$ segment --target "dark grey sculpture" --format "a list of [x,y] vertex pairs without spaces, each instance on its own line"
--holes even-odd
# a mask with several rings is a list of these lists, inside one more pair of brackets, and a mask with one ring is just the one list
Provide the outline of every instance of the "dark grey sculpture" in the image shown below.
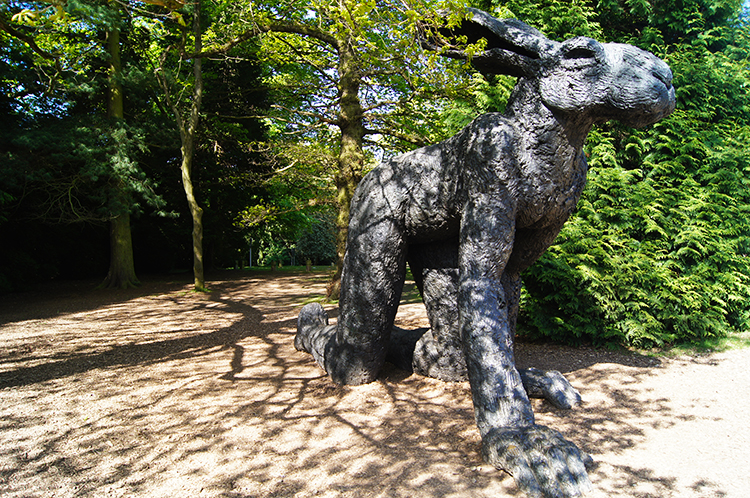
[[[455,29],[423,40],[423,45],[449,57],[466,58],[461,48],[440,45],[455,35],[465,35],[470,43],[486,38],[486,49],[471,58],[472,65],[484,72],[519,76],[504,115],[492,113],[479,116],[455,136],[443,142],[404,154],[377,167],[362,180],[352,202],[348,241],[343,270],[338,324],[331,327],[320,304],[307,305],[300,312],[295,347],[311,353],[337,384],[361,384],[375,380],[387,356],[423,374],[448,380],[469,378],[484,460],[512,474],[521,488],[532,496],[557,497],[577,496],[591,487],[584,464],[591,459],[554,430],[536,424],[527,393],[544,396],[563,408],[577,403],[578,394],[559,373],[531,369],[521,373],[515,368],[513,346],[521,283],[520,276],[550,245],[574,209],[585,183],[587,164],[581,148],[593,123],[615,119],[634,126],[646,126],[668,115],[676,106],[671,70],[661,59],[630,45],[600,43],[582,36],[558,44],[518,20],[497,20],[482,11],[469,9],[469,19]],[[432,329],[423,334],[392,330],[404,279],[407,260],[424,299]]]

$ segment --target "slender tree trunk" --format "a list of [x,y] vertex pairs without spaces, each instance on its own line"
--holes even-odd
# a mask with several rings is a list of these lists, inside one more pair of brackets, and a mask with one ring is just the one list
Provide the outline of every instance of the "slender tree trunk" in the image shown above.
[[340,52],[338,65],[341,112],[339,119],[339,125],[341,133],[336,181],[338,210],[337,225],[337,270],[327,290],[328,298],[333,299],[338,299],[340,290],[340,280],[347,240],[351,201],[355,190],[362,177],[364,166],[363,139],[365,132],[363,121],[364,114],[358,94],[361,82],[361,78],[355,63],[355,55],[349,43],[344,43]]
[[[129,212],[115,214],[110,223],[110,266],[107,276],[100,286],[104,288],[127,288],[136,286],[140,284],[135,274]],[[121,67],[120,52],[120,32],[116,28],[107,33],[108,49],[110,56],[108,96],[108,116],[112,121],[124,119],[124,104],[123,91],[120,82]],[[118,202],[116,205],[127,206],[127,202]],[[124,198],[124,193],[119,197]]]
[[[188,115],[184,118],[179,107],[179,103],[172,98],[168,81],[165,74],[164,65],[168,54],[174,47],[170,47],[162,55],[159,68],[156,73],[163,90],[165,98],[174,115],[181,139],[181,173],[182,181],[193,223],[192,237],[194,284],[195,289],[201,291],[205,290],[203,243],[203,210],[200,206],[195,195],[192,179],[192,174],[195,152],[195,143],[200,114],[200,110],[203,94],[202,63],[200,57],[194,57],[193,62],[194,85],[192,99]],[[200,16],[201,0],[196,0],[194,7],[193,31],[195,39],[194,50],[197,55],[202,49]]]
[[193,260],[194,286],[196,290],[205,290],[205,285],[203,255],[203,227],[202,220],[203,210],[200,206],[195,198],[191,176],[192,166],[194,154],[194,132],[192,133],[186,133],[187,136],[183,139],[181,168],[183,185],[193,222],[192,238],[193,252]]
[[[203,243],[203,224],[202,220],[203,210],[198,203],[194,193],[192,181],[192,167],[194,158],[196,133],[199,122],[203,91],[202,68],[202,60],[199,56],[193,60],[194,80],[193,98],[188,123],[181,132],[182,140],[182,161],[181,166],[183,187],[185,191],[193,222],[192,238],[193,244],[193,260],[194,282],[195,289],[200,291],[205,290]],[[202,48],[200,16],[201,2],[197,0],[195,4],[195,10],[193,26],[195,41],[195,53],[200,53]]]

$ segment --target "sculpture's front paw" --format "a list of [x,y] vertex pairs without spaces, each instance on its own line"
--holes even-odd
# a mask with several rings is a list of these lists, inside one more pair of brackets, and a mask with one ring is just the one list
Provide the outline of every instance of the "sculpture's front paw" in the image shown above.
[[563,498],[579,496],[592,489],[586,469],[593,461],[589,455],[581,451],[572,443],[564,439],[560,433],[544,426],[534,425],[520,428],[496,428],[485,435],[482,441],[482,451],[485,461],[512,475],[518,485],[528,496],[536,498]]
[[304,306],[300,311],[297,322],[297,332],[294,342],[295,348],[299,351],[304,351],[309,353],[313,353],[313,345],[316,335],[320,333],[328,324],[328,316],[325,310],[320,303],[311,303]]

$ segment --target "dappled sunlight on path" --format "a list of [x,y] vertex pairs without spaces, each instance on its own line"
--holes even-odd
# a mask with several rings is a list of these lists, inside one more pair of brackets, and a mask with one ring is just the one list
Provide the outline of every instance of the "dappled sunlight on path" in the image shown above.
[[[335,386],[309,357],[293,348],[297,312],[307,298],[324,293],[326,280],[319,275],[235,273],[212,283],[211,294],[190,293],[188,284],[162,282],[125,294],[87,295],[78,300],[70,293],[57,302],[42,298],[0,306],[0,494],[9,497],[63,496],[214,497],[480,497],[519,496],[511,478],[481,463],[468,383],[444,383],[408,374],[388,365],[376,383],[355,387]],[[744,468],[750,443],[744,422],[750,397],[747,383],[727,372],[743,372],[750,356],[745,350],[699,359],[662,360],[624,353],[520,344],[519,363],[562,370],[585,397],[583,408],[564,413],[539,400],[533,401],[539,422],[557,429],[594,456],[598,465],[591,475],[597,490],[589,496],[690,497],[723,496],[740,498],[750,484]],[[426,324],[421,304],[402,306],[399,325],[416,328]]]
[[[312,293],[322,293],[326,282],[305,275],[274,278],[263,276],[214,283],[210,294],[194,294],[186,287],[105,303],[96,309],[83,306],[68,313],[44,313],[41,318],[5,320],[0,332],[7,340],[0,367],[0,493],[4,496],[252,496],[410,496],[417,489],[444,496],[463,491],[475,496],[493,496],[511,480],[477,473],[476,435],[465,387],[412,377],[394,370],[385,373],[381,381],[360,388],[336,387],[308,357],[292,348],[297,313],[302,301]],[[460,399],[456,406],[442,406],[446,392]]]

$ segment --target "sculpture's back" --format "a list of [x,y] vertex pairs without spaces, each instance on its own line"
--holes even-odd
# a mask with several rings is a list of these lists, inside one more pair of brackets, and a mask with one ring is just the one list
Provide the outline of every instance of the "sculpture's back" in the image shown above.
[[[472,42],[486,38],[486,50],[472,57],[472,64],[483,71],[520,76],[504,115],[490,113],[477,118],[457,135],[441,143],[405,154],[373,170],[361,183],[354,196],[342,282],[338,324],[330,327],[320,305],[307,306],[300,314],[296,347],[310,352],[337,383],[357,384],[374,380],[386,358],[408,259],[426,304],[432,328],[409,350],[416,371],[450,380],[469,378],[485,459],[508,472],[532,495],[575,496],[590,486],[583,463],[587,457],[556,432],[536,424],[513,354],[513,341],[521,286],[520,273],[543,254],[572,212],[585,183],[586,163],[581,149],[592,124],[614,118],[638,127],[657,121],[671,112],[675,102],[669,67],[653,55],[628,45],[602,44],[586,37],[556,43],[519,21],[499,21],[480,11],[469,10],[469,18],[460,28],[425,37],[424,45],[451,57],[465,57],[461,48],[442,44],[460,34]],[[565,400],[571,391],[556,390],[557,382],[541,375],[542,390],[553,400]]]

